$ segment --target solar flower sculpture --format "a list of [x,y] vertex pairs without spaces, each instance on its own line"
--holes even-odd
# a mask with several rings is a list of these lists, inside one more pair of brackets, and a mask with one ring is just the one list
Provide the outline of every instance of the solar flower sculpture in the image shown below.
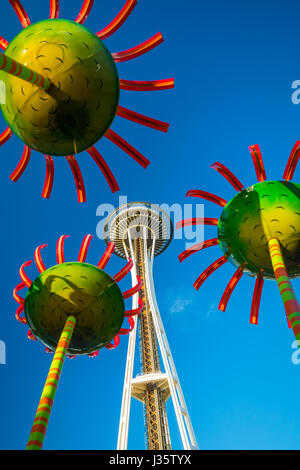
[[168,89],[174,86],[174,79],[139,81],[119,79],[116,63],[131,60],[149,51],[160,44],[163,40],[161,33],[130,49],[111,54],[102,41],[119,29],[135,7],[137,0],[128,0],[114,20],[103,29],[95,34],[83,25],[91,10],[94,0],[84,0],[82,7],[75,21],[59,19],[59,0],[50,0],[50,15],[48,19],[32,24],[19,0],[9,0],[24,28],[10,43],[0,36],[0,46],[6,53],[0,52],[0,79],[5,83],[5,99],[1,105],[1,109],[8,126],[0,135],[0,145],[4,144],[14,132],[24,143],[24,150],[19,164],[10,176],[13,181],[17,181],[25,170],[31,155],[31,150],[35,150],[45,155],[46,175],[42,194],[43,198],[49,198],[53,186],[54,170],[53,156],[65,156],[71,168],[75,180],[79,202],[84,202],[86,198],[85,189],[81,172],[74,155],[86,150],[101,170],[113,193],[120,189],[108,165],[94,145],[103,136],[119,147],[144,168],[150,163],[140,152],[110,128],[116,115],[163,132],[167,132],[169,124],[140,114],[118,105],[120,90],[148,91]]
[[219,310],[225,311],[229,298],[244,272],[256,279],[251,310],[250,321],[253,325],[258,323],[259,306],[264,279],[276,279],[287,317],[288,325],[292,328],[299,345],[300,337],[300,307],[289,278],[300,276],[300,185],[291,181],[300,155],[300,141],[298,140],[293,148],[285,169],[282,181],[267,181],[262,157],[258,144],[249,147],[255,167],[258,183],[246,188],[231,171],[218,161],[211,166],[227,179],[238,193],[228,203],[220,197],[201,190],[189,190],[186,196],[199,197],[213,202],[224,208],[219,219],[213,218],[197,218],[183,220],[177,224],[177,228],[198,224],[215,225],[218,231],[218,236],[195,245],[179,254],[180,263],[193,253],[211,246],[219,245],[224,255],[208,267],[198,278],[193,285],[198,290],[207,277],[226,262],[231,262],[237,269],[227,286],[219,304]]
[[[47,352],[55,352],[37,410],[26,449],[31,450],[37,450],[42,449],[44,439],[64,361],[66,356],[87,355],[91,357],[97,356],[99,349],[104,347],[110,349],[116,348],[120,342],[119,335],[128,334],[134,327],[134,315],[140,314],[143,304],[139,298],[138,308],[125,311],[124,300],[136,294],[141,289],[141,280],[137,275],[137,285],[122,293],[117,283],[132,269],[133,264],[131,260],[113,277],[107,274],[104,270],[114,250],[114,243],[109,243],[97,266],[86,263],[87,252],[92,236],[87,234],[83,239],[77,262],[65,262],[64,255],[64,241],[67,235],[63,235],[58,239],[56,252],[57,256],[57,265],[46,269],[41,257],[41,251],[46,245],[36,247],[34,258],[40,275],[32,282],[23,269],[30,265],[31,261],[25,262],[20,269],[21,283],[17,285],[14,291],[14,298],[20,305],[17,310],[16,315],[17,320],[29,326],[28,337],[32,340],[38,340],[45,344]],[[26,286],[28,290],[25,299],[17,293]],[[128,318],[129,328],[122,328],[123,319]]]

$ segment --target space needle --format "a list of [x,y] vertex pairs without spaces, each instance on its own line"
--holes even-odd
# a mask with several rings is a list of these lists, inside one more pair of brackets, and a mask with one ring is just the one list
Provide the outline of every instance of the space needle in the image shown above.
[[[172,450],[170,433],[166,408],[166,402],[171,396],[182,444],[184,450],[198,449],[197,443],[188,411],[157,303],[153,279],[153,264],[154,258],[163,252],[170,244],[173,234],[173,228],[172,223],[167,213],[155,205],[144,202],[133,202],[119,207],[108,217],[104,227],[104,235],[107,243],[111,242],[115,243],[115,253],[125,259],[131,258],[134,264],[131,272],[133,285],[136,284],[137,275],[141,278],[142,288],[133,298],[133,309],[138,308],[140,298],[143,302],[143,307],[135,326],[129,337],[117,446],[117,450],[126,450],[128,441],[131,399],[134,398],[143,404],[145,428],[147,446],[149,450]],[[141,372],[134,377],[134,366],[137,330],[139,334],[139,344]]]

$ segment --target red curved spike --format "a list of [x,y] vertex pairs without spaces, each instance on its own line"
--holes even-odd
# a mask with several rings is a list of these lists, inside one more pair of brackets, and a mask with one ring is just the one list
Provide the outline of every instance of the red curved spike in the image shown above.
[[134,47],[127,50],[121,51],[123,52],[112,53],[113,58],[116,63],[121,62],[127,61],[135,58],[151,50],[163,42],[163,38],[161,34],[162,33],[157,33],[157,34],[140,44]]
[[137,123],[163,132],[167,132],[169,127],[169,124],[165,122],[157,120],[141,114],[135,112],[131,110],[125,108],[121,106],[118,106],[116,115],[117,114],[118,116]]
[[188,226],[197,225],[210,225],[217,226],[218,224],[218,219],[214,218],[208,218],[204,217],[206,218],[195,218],[185,219],[181,221],[177,222],[176,226],[176,230],[177,229]]
[[9,42],[6,40],[1,36],[0,37],[0,47],[2,50],[6,50],[7,46],[8,48]]
[[15,287],[15,288],[13,292],[13,296],[17,303],[21,304],[19,305],[24,305],[25,301],[26,300],[18,295],[18,291],[24,288],[25,288],[25,283],[23,282],[19,284]]
[[14,9],[23,27],[24,28],[25,28],[31,24],[31,23],[25,10],[20,1],[21,0],[9,0],[10,3]]
[[234,289],[239,281],[243,275],[243,271],[244,267],[242,264],[236,271],[229,282],[224,292],[218,307],[221,311],[225,312],[227,305],[227,304]]
[[82,7],[77,17],[74,21],[78,23],[83,24],[86,20],[88,17],[94,2],[94,0],[84,0]]
[[262,182],[266,180],[266,174],[263,161],[262,155],[260,149],[258,145],[251,145],[253,146],[249,146],[249,148],[253,161],[256,173],[257,178],[259,182]]
[[186,197],[197,197],[202,198],[215,203],[221,206],[221,207],[225,207],[227,203],[227,201],[220,197],[208,192],[200,190],[189,190],[186,195]]
[[119,345],[120,341],[119,334],[118,334],[114,337],[113,342],[114,343],[108,343],[105,347],[110,350],[113,349],[114,349]]
[[250,319],[250,323],[257,325],[258,323],[258,319],[260,303],[262,290],[264,282],[263,274],[263,270],[261,270],[256,279],[253,295],[251,308]]
[[230,183],[237,191],[241,191],[243,189],[243,185],[233,173],[224,165],[219,162],[216,162],[210,166],[217,171],[223,176],[224,176],[226,180],[230,182]]
[[115,246],[113,242],[109,242],[109,243],[99,262],[97,266],[98,266],[99,269],[104,269],[106,266],[110,258],[114,251]]
[[59,14],[59,0],[50,0],[50,10],[49,19],[53,19],[58,18]]
[[66,156],[66,158],[71,168],[74,178],[76,186],[77,191],[78,201],[79,203],[86,202],[86,196],[84,184],[81,172],[78,164],[74,156],[73,155],[71,156]]
[[137,275],[136,277],[138,282],[137,282],[136,286],[135,286],[128,290],[124,292],[123,293],[123,298],[126,299],[130,298],[131,297],[137,293],[141,288],[142,284],[141,278]]
[[227,262],[227,258],[226,256],[222,256],[209,266],[197,279],[194,284],[194,287],[198,290],[204,281],[217,269],[225,263]]
[[98,356],[99,352],[99,351],[99,350],[92,353],[88,354],[88,358],[89,357],[93,358]]
[[28,288],[29,287],[30,287],[32,283],[32,282],[29,278],[24,271],[24,268],[30,265],[31,265],[32,261],[28,261],[24,263],[23,263],[20,268],[19,273],[22,280]]
[[89,234],[84,237],[84,238],[81,245],[78,258],[78,262],[80,262],[84,263],[86,259],[88,248],[91,240],[93,236],[90,234]]
[[150,161],[147,159],[139,152],[127,142],[117,134],[113,131],[110,129],[106,132],[105,137],[108,139],[120,148],[131,157],[144,168],[145,168],[149,165]]
[[291,153],[289,158],[283,175],[283,179],[287,181],[291,180],[293,177],[300,155],[300,141],[297,141],[294,146]]
[[46,165],[46,173],[44,185],[42,193],[42,197],[44,198],[48,198],[50,197],[53,185],[54,175],[54,165],[53,158],[49,155],[45,155]]
[[127,0],[125,4],[121,10],[111,23],[108,25],[103,29],[97,33],[96,34],[99,38],[103,40],[107,38],[117,31],[120,27],[125,21],[128,17],[134,8],[137,3],[137,0]]
[[120,79],[120,88],[124,90],[137,91],[152,91],[168,89],[174,88],[174,80],[175,79],[171,78],[169,79],[165,79],[149,81],[136,81]]
[[58,238],[56,248],[56,256],[58,264],[64,263],[65,262],[64,253],[64,242],[65,238],[69,237],[69,235],[63,235]]
[[37,339],[33,334],[31,330],[29,329],[27,333],[27,335],[28,339],[33,341],[37,341]]
[[184,261],[184,260],[192,254],[197,252],[203,249],[213,246],[217,245],[219,242],[218,243],[218,238],[213,238],[200,243],[194,245],[190,248],[181,253],[178,257],[180,262]]
[[138,301],[138,308],[130,310],[126,310],[124,315],[126,318],[131,317],[137,315],[141,313],[143,309],[143,303],[142,299],[139,298]]
[[129,273],[133,266],[133,261],[130,259],[129,259],[126,265],[114,276],[113,277],[116,282],[118,282],[121,280]]
[[128,323],[129,321],[130,328],[122,328],[119,330],[119,334],[122,335],[126,335],[128,334],[133,330],[134,326],[135,322],[134,324],[134,320],[130,315],[128,318]]
[[34,256],[35,262],[38,269],[40,273],[44,272],[46,269],[46,268],[42,260],[40,251],[45,247],[48,245],[44,244],[39,246],[38,246],[35,251]]
[[7,142],[12,135],[13,133],[9,127],[7,127],[0,135],[0,145],[2,145]]
[[15,315],[16,319],[21,323],[23,324],[27,324],[26,318],[22,317],[21,316],[21,315],[24,311],[24,307],[25,306],[21,305],[17,308]]
[[91,148],[87,149],[87,151],[91,156],[94,160],[102,172],[105,178],[109,185],[111,190],[113,193],[119,190],[120,189],[109,167],[101,155],[98,151],[93,145]]
[[14,181],[15,182],[18,180],[25,170],[27,166],[30,159],[31,153],[31,149],[26,145],[24,145],[24,148],[23,153],[21,159],[13,173],[10,175],[10,179]]

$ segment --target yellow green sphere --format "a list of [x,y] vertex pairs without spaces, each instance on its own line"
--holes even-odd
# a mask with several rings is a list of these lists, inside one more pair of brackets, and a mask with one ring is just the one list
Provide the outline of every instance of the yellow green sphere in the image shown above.
[[72,155],[87,149],[97,142],[109,128],[114,118],[117,109],[119,97],[119,80],[117,70],[112,56],[99,38],[84,26],[71,21],[60,19],[52,19],[36,23],[21,31],[10,43],[5,52],[6,55],[50,79],[53,85],[48,92],[7,73],[0,72],[0,78],[5,84],[5,104],[1,105],[2,112],[10,128],[23,142],[33,149],[48,155]]
[[102,270],[90,264],[77,262],[66,262],[52,267],[42,272],[30,287],[26,295],[24,308],[27,322],[34,335],[49,348],[55,350],[67,318],[71,315],[76,316],[76,324],[68,350],[70,354],[88,354],[96,351],[106,345],[116,336],[120,329],[124,318],[125,308],[122,292],[115,280]]
[[264,181],[247,188],[237,194],[224,208],[219,220],[218,229],[218,238],[220,247],[230,262],[236,266],[243,265],[246,273],[255,276],[263,269],[265,278],[275,278],[268,246],[268,239],[275,238],[279,240],[288,272],[291,277],[300,277],[300,184],[288,181]]

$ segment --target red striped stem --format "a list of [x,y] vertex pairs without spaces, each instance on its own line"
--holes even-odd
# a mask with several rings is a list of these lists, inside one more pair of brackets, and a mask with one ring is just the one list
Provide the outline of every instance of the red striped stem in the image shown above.
[[270,254],[271,259],[273,268],[277,283],[284,306],[287,317],[290,323],[299,346],[300,346],[300,306],[297,299],[291,283],[289,279],[288,273],[281,250],[280,243],[277,239],[271,238],[268,242]]
[[64,328],[58,343],[56,349],[45,384],[37,410],[27,445],[26,450],[41,450],[43,446],[43,443],[52,409],[53,404],[60,378],[64,362],[72,336],[76,322],[76,318],[73,316],[69,316],[66,321]]
[[47,91],[51,88],[52,83],[48,78],[41,74],[36,72],[17,61],[13,59],[1,52],[0,53],[0,70],[11,75],[15,76],[44,90]]

